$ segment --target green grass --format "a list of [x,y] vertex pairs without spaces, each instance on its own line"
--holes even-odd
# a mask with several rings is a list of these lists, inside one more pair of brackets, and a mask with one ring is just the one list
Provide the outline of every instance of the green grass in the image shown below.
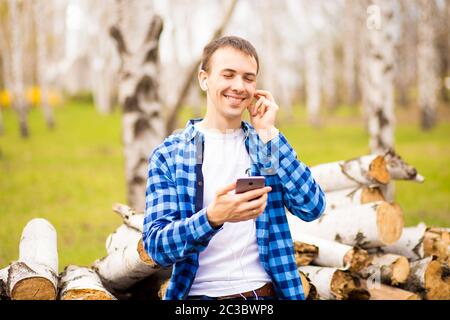
[[[31,218],[40,217],[48,219],[57,229],[60,264],[60,269],[69,264],[88,265],[105,254],[105,238],[122,222],[111,209],[113,202],[126,202],[126,195],[121,130],[120,111],[108,116],[99,115],[88,101],[79,102],[71,101],[61,108],[54,109],[57,127],[53,132],[45,127],[42,114],[37,110],[32,110],[29,116],[31,136],[27,141],[19,137],[16,116],[9,110],[3,112],[5,132],[0,138],[0,268],[18,258],[18,245],[23,228]],[[398,122],[396,132],[396,149],[403,159],[415,167],[426,179],[425,183],[419,184],[401,181],[396,183],[396,200],[404,210],[406,226],[423,221],[430,225],[450,226],[450,208],[449,204],[450,186],[450,119],[448,107],[441,107],[439,125],[431,132],[422,132],[418,127],[418,114],[410,109],[398,111]],[[343,106],[334,113],[323,112],[324,126],[318,130],[307,125],[305,109],[297,106],[289,122],[278,125],[294,147],[302,161],[311,166],[320,163],[352,158],[368,152],[368,137],[362,125],[358,109]],[[181,111],[180,126],[183,126],[192,113],[187,107]],[[282,111],[279,118],[283,118],[287,114]]]

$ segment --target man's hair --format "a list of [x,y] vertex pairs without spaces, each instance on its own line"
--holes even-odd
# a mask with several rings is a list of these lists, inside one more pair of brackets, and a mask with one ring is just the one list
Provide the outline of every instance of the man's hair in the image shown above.
[[259,61],[258,56],[256,50],[252,44],[248,41],[242,38],[235,36],[225,36],[218,39],[212,41],[204,47],[203,52],[201,64],[201,69],[209,73],[209,62],[211,57],[218,49],[226,47],[230,47],[238,50],[256,59],[257,67],[257,73],[259,69]]

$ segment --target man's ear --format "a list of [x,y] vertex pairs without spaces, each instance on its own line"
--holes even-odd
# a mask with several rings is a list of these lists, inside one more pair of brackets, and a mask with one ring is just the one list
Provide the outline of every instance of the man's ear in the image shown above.
[[207,86],[206,81],[208,76],[205,70],[200,70],[198,74],[198,78],[200,85],[201,89],[204,91],[208,90],[207,89]]

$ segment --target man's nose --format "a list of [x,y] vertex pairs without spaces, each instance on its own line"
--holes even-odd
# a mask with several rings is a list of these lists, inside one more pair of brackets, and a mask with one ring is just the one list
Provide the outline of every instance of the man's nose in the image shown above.
[[241,92],[245,91],[245,87],[243,79],[239,77],[235,77],[233,80],[232,85],[232,90],[234,91]]

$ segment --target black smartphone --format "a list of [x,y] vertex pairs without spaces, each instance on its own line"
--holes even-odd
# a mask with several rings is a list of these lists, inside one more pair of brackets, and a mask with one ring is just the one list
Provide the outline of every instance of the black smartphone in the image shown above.
[[236,188],[236,194],[243,193],[248,191],[265,187],[265,177],[261,176],[254,176],[250,177],[240,178],[237,179]]

